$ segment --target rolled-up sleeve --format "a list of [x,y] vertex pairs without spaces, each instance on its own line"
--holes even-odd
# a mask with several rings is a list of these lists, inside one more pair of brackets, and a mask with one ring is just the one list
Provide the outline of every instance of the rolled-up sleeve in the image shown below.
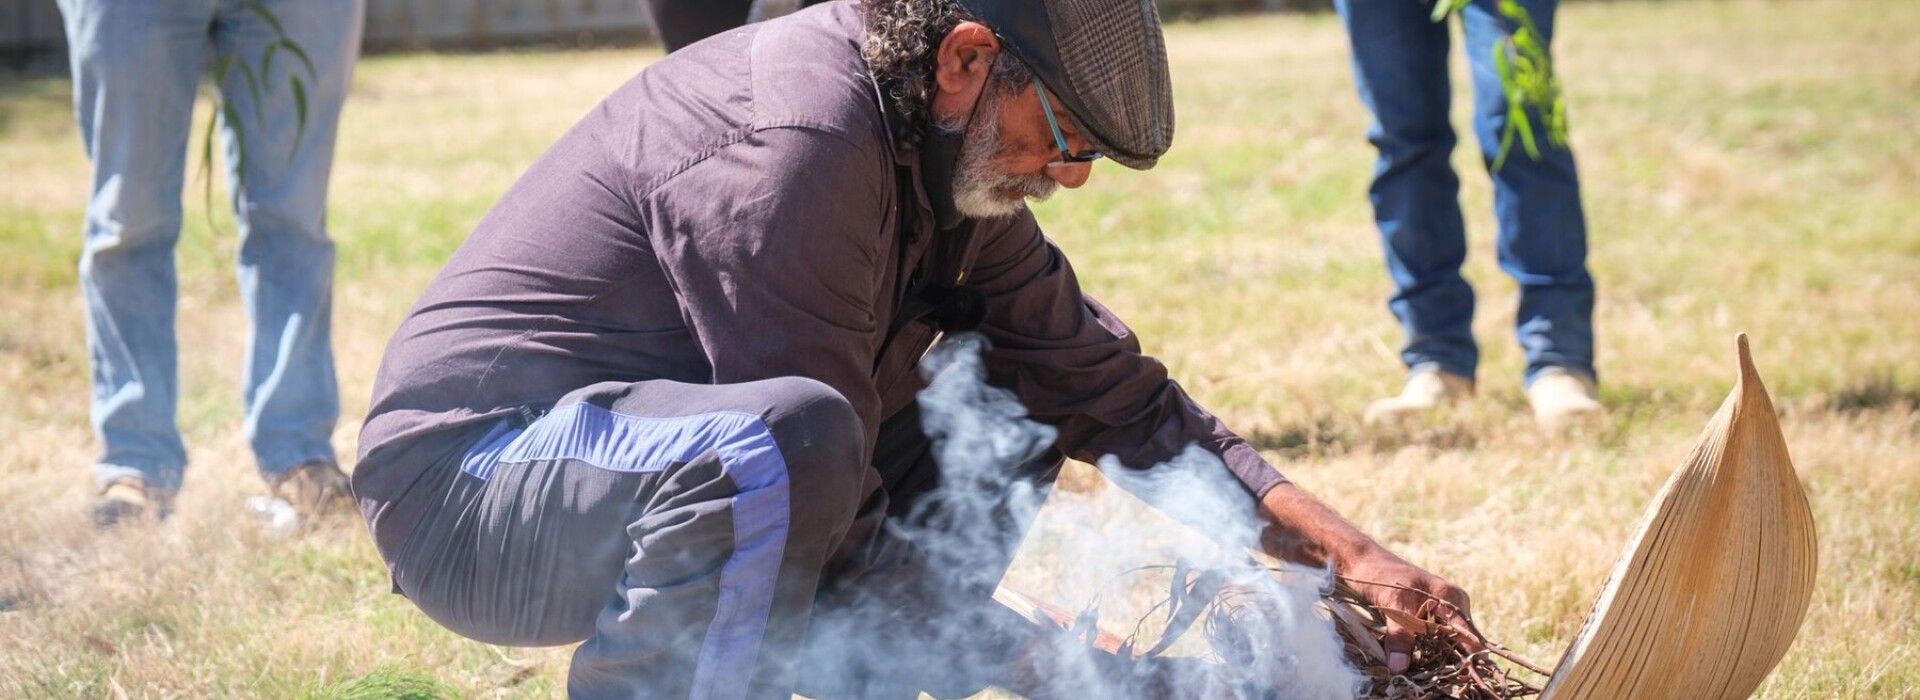
[[683,315],[712,367],[712,382],[723,384],[790,376],[816,379],[842,393],[862,419],[870,446],[879,424],[880,402],[870,376],[879,323],[874,311],[880,290],[888,237],[887,192],[881,155],[839,135],[817,129],[792,127],[761,130],[745,135],[644,194],[640,201],[654,250],[679,301]]
[[1081,290],[1068,259],[1042,233],[1029,212],[1024,212],[997,225],[982,225],[976,235],[983,237],[968,283],[988,298],[988,312],[983,331],[993,343],[987,359],[990,381],[1015,392],[1035,418],[1060,427],[1059,448],[1073,459],[1091,462],[1109,453],[1131,468],[1145,468],[1170,460],[1192,443],[1217,455],[1256,498],[1287,479],[1252,447],[1189,397],[1158,360],[1143,354],[1136,338],[1123,322]]

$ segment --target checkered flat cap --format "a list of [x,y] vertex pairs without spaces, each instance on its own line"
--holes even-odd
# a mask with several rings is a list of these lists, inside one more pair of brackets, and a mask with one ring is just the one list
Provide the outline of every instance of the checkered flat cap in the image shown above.
[[1107,157],[1136,170],[1150,169],[1172,144],[1174,113],[1166,52],[1155,0],[959,0],[960,4],[994,30],[1038,76],[1043,84],[1063,103],[1084,136]]

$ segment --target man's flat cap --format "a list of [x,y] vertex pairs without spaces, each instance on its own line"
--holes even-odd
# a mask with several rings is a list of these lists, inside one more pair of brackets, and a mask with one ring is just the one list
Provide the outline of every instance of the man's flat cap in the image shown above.
[[1172,144],[1174,114],[1168,65],[1161,24],[1154,0],[959,0],[960,4],[995,31],[1038,76],[1043,84],[1062,102],[1093,146],[1120,164],[1139,170],[1150,169]]

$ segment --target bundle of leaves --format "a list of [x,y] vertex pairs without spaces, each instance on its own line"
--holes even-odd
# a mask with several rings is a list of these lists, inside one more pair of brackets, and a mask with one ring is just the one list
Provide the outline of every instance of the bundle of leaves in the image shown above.
[[[1519,0],[1499,0],[1494,17],[1503,35],[1502,39],[1493,43],[1491,57],[1507,103],[1507,120],[1501,131],[1499,146],[1491,169],[1498,171],[1504,164],[1516,139],[1533,161],[1543,158],[1539,142],[1542,137],[1554,147],[1565,149],[1569,143],[1567,106],[1548,48],[1548,39]],[[1471,4],[1473,0],[1435,0],[1432,20],[1439,23]]]

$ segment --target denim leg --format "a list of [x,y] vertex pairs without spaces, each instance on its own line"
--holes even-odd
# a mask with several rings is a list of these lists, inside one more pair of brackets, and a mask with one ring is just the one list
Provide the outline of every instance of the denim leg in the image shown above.
[[1472,336],[1474,293],[1459,272],[1466,255],[1465,229],[1458,201],[1459,180],[1448,162],[1457,138],[1449,120],[1451,93],[1447,71],[1448,26],[1430,21],[1428,4],[1406,0],[1336,0],[1335,4],[1348,30],[1358,91],[1374,117],[1367,136],[1379,151],[1370,196],[1395,292],[1388,305],[1402,325],[1408,339],[1401,355],[1408,367],[1435,364],[1452,373],[1473,377],[1479,352]]
[[[1519,284],[1520,296],[1515,333],[1527,357],[1526,379],[1529,383],[1544,367],[1561,366],[1594,376],[1592,314],[1595,296],[1594,285],[1586,267],[1587,234],[1573,152],[1539,138],[1540,160],[1527,155],[1517,139],[1499,171],[1492,171],[1500,266]],[[1506,97],[1491,58],[1497,41],[1514,29],[1498,14],[1496,0],[1477,0],[1462,12],[1475,92],[1474,127],[1481,153],[1489,169],[1499,149],[1500,134],[1508,122]],[[1556,4],[1555,0],[1520,0],[1545,39],[1551,39]],[[1535,125],[1544,123],[1537,114],[1529,114]]]
[[[365,0],[320,3],[266,0],[260,4],[270,10],[313,62],[313,75],[291,51],[277,50],[266,75],[259,75],[260,100],[256,100],[242,72],[232,71],[219,86],[222,97],[238,110],[240,125],[222,123],[230,182],[239,182],[232,199],[239,230],[237,274],[250,326],[243,371],[244,431],[263,472],[270,478],[306,461],[335,458],[330,438],[340,411],[330,336],[334,246],[325,229],[326,194],[339,117],[360,45]],[[212,32],[215,50],[260,70],[267,45],[278,38],[265,19],[236,0],[225,0]],[[307,115],[302,128],[289,79],[296,75],[304,84]],[[245,163],[238,158],[240,143],[245,143]]]
[[90,197],[84,223],[85,242],[79,266],[91,370],[91,418],[103,448],[94,472],[98,482],[136,475],[170,491],[180,486],[187,455],[176,423],[177,369],[175,326],[177,280],[174,253],[181,223],[183,175],[194,91],[204,65],[206,36],[213,13],[212,2],[124,0],[60,0],[70,51],[77,121],[92,166]]

